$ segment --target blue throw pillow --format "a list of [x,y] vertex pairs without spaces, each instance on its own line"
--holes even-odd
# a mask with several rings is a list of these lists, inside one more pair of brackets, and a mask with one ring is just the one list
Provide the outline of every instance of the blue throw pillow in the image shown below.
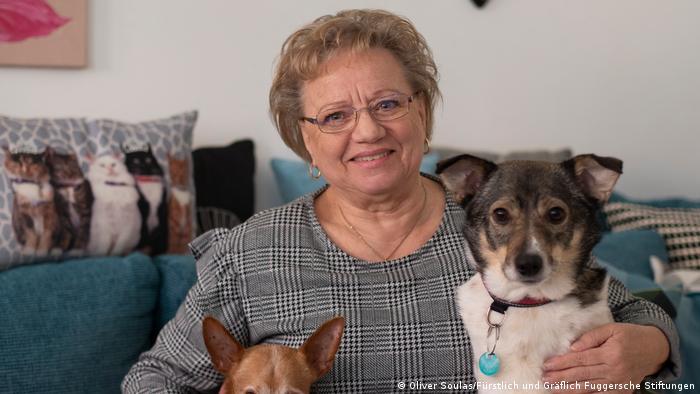
[[158,306],[156,313],[155,330],[154,334],[157,334],[164,325],[175,316],[176,311],[184,300],[189,290],[194,284],[197,278],[195,261],[193,257],[188,255],[161,255],[154,257],[154,262],[160,275],[160,286]]
[[650,266],[649,260],[650,256],[654,255],[658,257],[663,261],[668,261],[668,256],[665,245],[664,239],[656,232],[652,230],[633,230],[628,231],[605,233],[600,242],[593,250],[593,254],[602,260],[625,272],[632,273],[653,280],[653,273]]
[[655,283],[652,279],[646,277],[632,272],[625,271],[617,267],[613,264],[603,259],[597,259],[598,263],[602,266],[607,269],[608,274],[615,278],[624,284],[626,288],[632,292],[636,292],[660,289],[659,285]]
[[[309,174],[308,164],[303,161],[277,158],[273,158],[270,162],[280,194],[284,203],[290,202],[299,197],[312,192],[324,186],[326,182],[322,177],[318,179],[312,179]],[[436,152],[431,152],[424,156],[421,164],[420,171],[429,174],[435,174],[436,165],[440,158]]]
[[277,158],[273,158],[270,162],[275,178],[278,189],[284,203],[290,202],[299,197],[314,191],[326,184],[324,177],[317,179],[311,178],[308,172],[308,164],[302,161]]
[[119,392],[121,381],[140,354],[151,346],[151,332],[158,288],[158,273],[149,258],[141,254],[133,254],[126,257],[93,258],[18,267],[0,273],[0,381],[0,391],[15,393],[114,393]]

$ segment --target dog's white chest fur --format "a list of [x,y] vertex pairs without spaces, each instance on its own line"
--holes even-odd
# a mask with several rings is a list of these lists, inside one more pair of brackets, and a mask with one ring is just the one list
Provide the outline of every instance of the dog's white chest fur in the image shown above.
[[[541,306],[527,308],[511,307],[506,311],[495,352],[500,360],[500,369],[494,376],[485,376],[479,369],[478,362],[480,357],[493,342],[493,337],[487,342],[487,313],[493,300],[485,289],[481,276],[478,272],[472,278],[457,289],[456,301],[470,340],[473,352],[472,358],[474,371],[477,380],[490,384],[504,383],[518,389],[509,392],[536,393],[548,393],[541,381],[543,362],[552,356],[565,353],[569,350],[570,344],[586,331],[613,321],[612,315],[607,304],[608,279],[606,279],[598,301],[585,307],[581,307],[577,299],[570,297]],[[502,393],[504,388],[496,386],[490,390],[481,386],[479,393]],[[499,322],[502,317],[499,313],[492,312],[493,322]]]

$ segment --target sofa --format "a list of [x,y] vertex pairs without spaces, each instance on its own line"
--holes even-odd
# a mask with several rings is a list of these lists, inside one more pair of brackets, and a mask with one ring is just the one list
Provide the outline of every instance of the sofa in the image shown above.
[[[196,278],[195,263],[190,255],[161,255],[150,257],[140,253],[133,253],[127,256],[97,257],[25,265],[0,272],[0,393],[52,392],[59,393],[118,393],[121,380],[140,353],[150,348],[158,332],[173,316]],[[607,217],[601,217],[608,227],[595,252],[600,262],[637,294],[658,303],[673,315],[680,331],[684,364],[681,382],[699,384],[700,368],[700,294],[681,288],[664,287],[654,281],[654,275],[649,265],[650,256],[656,256],[665,261],[669,260],[666,240],[657,230],[648,228],[618,231],[608,222]],[[689,209],[700,209],[700,202],[685,200],[635,201],[616,193],[611,202]],[[275,177],[302,176],[298,174],[286,174],[275,169]],[[293,190],[288,190],[286,196],[294,199]],[[296,172],[306,172],[306,167],[300,166]],[[284,171],[291,171],[287,162]]]
[[117,393],[122,379],[140,353],[150,348],[158,331],[172,316],[196,278],[195,267],[192,257],[184,255],[160,255],[152,258],[140,253],[134,253],[124,257],[110,257],[88,258],[21,266],[0,273],[0,354],[0,393]]

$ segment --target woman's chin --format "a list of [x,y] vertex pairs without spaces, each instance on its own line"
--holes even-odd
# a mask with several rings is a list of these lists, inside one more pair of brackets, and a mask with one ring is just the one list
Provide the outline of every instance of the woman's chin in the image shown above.
[[[391,172],[384,172],[380,173],[370,174],[349,177],[345,182],[354,190],[356,190],[368,195],[384,195],[399,192],[404,188],[411,184],[413,182],[409,182],[409,178],[405,173]],[[420,173],[416,172],[416,177],[418,177]]]

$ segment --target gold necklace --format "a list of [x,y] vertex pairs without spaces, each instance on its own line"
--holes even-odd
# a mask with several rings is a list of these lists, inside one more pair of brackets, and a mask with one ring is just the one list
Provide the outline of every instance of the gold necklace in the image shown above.
[[381,261],[388,261],[403,244],[418,223],[424,211],[427,201],[427,191],[422,181],[421,182],[423,193],[423,202],[420,211],[411,227],[411,230],[407,231],[395,248],[385,257],[380,254],[347,219],[340,205],[338,205],[338,209],[346,225]]

